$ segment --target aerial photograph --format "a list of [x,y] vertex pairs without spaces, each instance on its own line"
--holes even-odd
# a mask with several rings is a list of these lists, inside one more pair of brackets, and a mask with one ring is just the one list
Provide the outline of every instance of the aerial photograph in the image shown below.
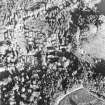
[[105,105],[105,0],[0,0],[0,105]]

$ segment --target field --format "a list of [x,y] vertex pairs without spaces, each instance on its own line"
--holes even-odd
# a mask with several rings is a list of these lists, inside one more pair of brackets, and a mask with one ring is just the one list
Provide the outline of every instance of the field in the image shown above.
[[57,105],[105,105],[105,102],[100,99],[97,97],[88,92],[85,88],[83,88],[78,90],[77,90],[73,92],[72,92],[66,96],[60,101],[59,100],[59,104]]

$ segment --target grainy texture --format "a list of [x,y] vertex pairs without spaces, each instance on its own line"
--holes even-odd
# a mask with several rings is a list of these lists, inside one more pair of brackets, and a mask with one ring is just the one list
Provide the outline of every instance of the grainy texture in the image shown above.
[[[54,105],[55,101],[62,93],[67,94],[68,90],[69,90],[76,86],[81,85],[99,97],[105,100],[105,74],[104,70],[105,64],[105,45],[104,47],[105,41],[105,16],[100,13],[96,8],[96,4],[100,2],[100,0],[1,0],[0,3],[0,87],[1,91],[0,96],[1,96],[0,105]],[[66,101],[62,104],[68,105],[70,101],[74,105],[79,105],[77,101],[81,101],[81,97],[79,97],[80,100],[75,101],[71,98],[66,98],[65,96]],[[84,91],[81,91],[80,94],[82,96]],[[71,93],[69,97],[72,97]],[[78,92],[75,94],[79,94]]]

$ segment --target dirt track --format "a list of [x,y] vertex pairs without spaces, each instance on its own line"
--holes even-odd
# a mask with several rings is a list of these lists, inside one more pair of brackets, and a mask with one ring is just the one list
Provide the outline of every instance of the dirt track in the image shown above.
[[99,98],[95,95],[90,92],[82,86],[80,86],[78,87],[73,89],[67,92],[67,94],[63,95],[63,94],[59,97],[58,98],[55,104],[56,105],[86,105],[90,104],[95,105],[105,105],[105,102]]

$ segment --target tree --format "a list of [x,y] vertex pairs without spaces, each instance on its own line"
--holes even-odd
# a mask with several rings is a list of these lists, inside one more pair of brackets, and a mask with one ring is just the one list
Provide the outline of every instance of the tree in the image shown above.
[[[53,100],[54,96],[56,96],[56,93],[59,93],[63,91],[66,93],[67,89],[71,88],[75,83],[79,84],[82,83],[84,84],[87,79],[89,74],[89,69],[93,74],[95,66],[100,60],[105,58],[104,54],[105,50],[103,45],[104,41],[104,16],[100,14],[95,5],[99,1],[85,0],[60,0],[57,2],[59,0],[45,0],[39,1],[35,0],[31,0],[31,2],[22,0],[22,2],[18,1],[11,1],[6,0],[8,1],[7,5],[8,10],[10,10],[10,15],[6,16],[9,18],[5,26],[5,27],[9,26],[11,28],[5,31],[5,36],[13,36],[11,37],[6,37],[6,42],[10,42],[5,52],[2,57],[4,62],[5,66],[9,72],[9,76],[10,80],[2,86],[2,95],[4,103],[7,99],[9,105],[12,96],[15,105],[21,104],[21,102],[30,105],[38,104],[49,105]],[[33,57],[35,63],[35,64],[31,62]],[[6,90],[6,97],[4,94]]]

